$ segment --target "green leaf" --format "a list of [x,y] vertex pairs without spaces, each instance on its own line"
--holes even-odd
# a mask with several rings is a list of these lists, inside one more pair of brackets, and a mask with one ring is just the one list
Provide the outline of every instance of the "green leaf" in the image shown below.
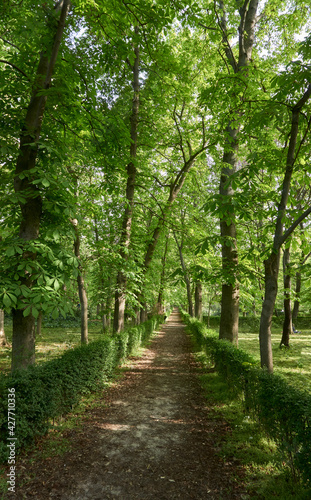
[[10,307],[11,305],[11,300],[9,296],[5,293],[3,297],[3,302],[5,306],[6,307]]
[[54,308],[52,312],[52,317],[53,319],[57,319],[59,315],[59,312],[57,308]]
[[14,304],[17,304],[17,297],[11,293],[6,294],[9,296],[12,302],[14,302]]
[[9,258],[10,257],[15,255],[15,248],[13,247],[9,247],[8,249],[7,247],[6,254]]
[[39,312],[33,305],[32,310],[32,314],[34,318],[38,318],[39,314]]
[[31,310],[31,306],[28,306],[23,312],[23,316],[26,317],[30,314]]

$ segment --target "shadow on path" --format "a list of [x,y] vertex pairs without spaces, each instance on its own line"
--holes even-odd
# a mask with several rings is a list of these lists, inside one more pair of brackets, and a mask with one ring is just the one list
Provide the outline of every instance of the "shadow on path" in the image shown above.
[[127,500],[216,499],[240,499],[243,492],[231,478],[232,472],[239,473],[232,465],[223,463],[217,456],[214,449],[215,443],[226,429],[225,423],[212,419],[201,389],[197,374],[198,368],[191,354],[191,345],[178,311],[174,311],[140,358],[132,358],[127,362],[124,376],[111,388],[104,392],[103,404],[86,412],[83,428],[68,432],[67,436],[71,442],[71,450],[64,456],[44,461],[41,466],[27,467],[27,476],[35,475],[34,479],[23,486],[15,498],[22,499],[101,500],[118,499]]

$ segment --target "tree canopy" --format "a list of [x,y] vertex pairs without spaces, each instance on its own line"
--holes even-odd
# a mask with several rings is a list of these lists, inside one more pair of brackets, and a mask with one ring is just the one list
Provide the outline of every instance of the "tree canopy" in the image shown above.
[[308,307],[310,274],[308,265],[310,196],[311,57],[310,8],[308,0],[266,0],[172,1],[67,0],[39,2],[5,0],[0,7],[0,101],[1,105],[0,262],[1,273],[0,308],[13,315],[13,369],[29,366],[35,359],[35,322],[41,313],[54,317],[70,314],[78,305],[103,317],[103,327],[121,331],[127,322],[143,320],[148,312],[163,312],[165,304],[179,304],[200,317],[213,307],[221,313],[220,336],[238,345],[238,313],[260,314],[260,344],[262,365],[272,372],[271,337],[272,314],[284,298],[279,271],[282,250],[291,248],[290,274],[301,285],[290,296]]

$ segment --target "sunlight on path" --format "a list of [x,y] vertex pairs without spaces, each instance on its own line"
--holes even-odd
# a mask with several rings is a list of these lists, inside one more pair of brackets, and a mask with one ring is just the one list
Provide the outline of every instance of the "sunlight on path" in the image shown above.
[[125,500],[218,499],[231,500],[241,498],[230,478],[230,470],[216,455],[213,449],[215,438],[222,430],[221,425],[209,417],[209,412],[202,394],[197,375],[197,367],[191,354],[190,340],[186,334],[178,311],[174,311],[157,336],[153,339],[149,348],[145,350],[141,358],[130,359],[126,366],[124,377],[107,391],[108,409],[102,406],[91,410],[86,416],[83,428],[72,437],[72,451],[65,457],[60,457],[50,477],[46,478],[37,495],[36,499],[50,498],[62,500],[101,500],[118,499]]

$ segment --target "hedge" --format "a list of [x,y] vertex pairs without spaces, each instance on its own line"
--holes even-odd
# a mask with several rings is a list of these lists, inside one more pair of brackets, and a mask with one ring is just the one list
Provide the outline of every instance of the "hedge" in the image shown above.
[[191,317],[186,313],[182,313],[182,317],[199,346],[213,362],[218,373],[225,378],[229,386],[242,396],[244,406],[258,421],[263,428],[267,436],[273,439],[277,445],[282,457],[288,464],[294,474],[299,473],[306,482],[311,481],[311,397],[309,393],[301,391],[290,385],[281,377],[261,369],[252,357],[242,350],[238,349],[226,340],[220,340],[202,323]]
[[15,417],[16,427],[15,431],[17,452],[34,441],[36,437],[46,434],[50,428],[52,419],[65,415],[78,403],[82,396],[98,389],[111,377],[116,367],[139,346],[145,343],[164,318],[161,316],[155,316],[149,320],[122,333],[83,345],[66,352],[61,356],[38,366],[31,366],[26,370],[18,371],[13,374],[0,376],[0,462],[6,462],[8,455],[8,392],[10,388],[15,388]]

